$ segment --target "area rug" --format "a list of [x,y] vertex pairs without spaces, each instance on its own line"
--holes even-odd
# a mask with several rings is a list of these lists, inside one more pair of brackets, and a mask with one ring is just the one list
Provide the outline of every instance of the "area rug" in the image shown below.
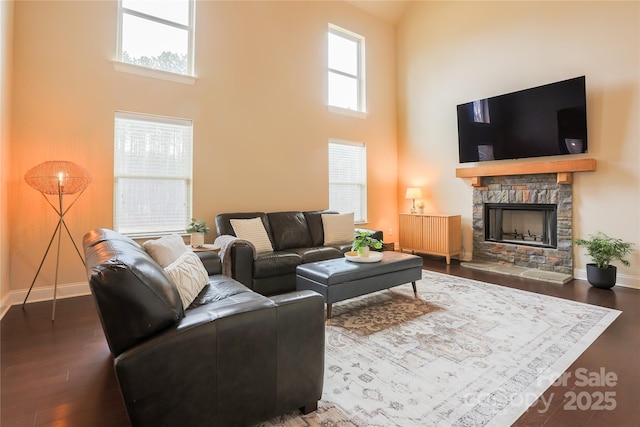
[[516,421],[536,400],[606,328],[619,315],[619,311],[428,271],[424,271],[422,280],[417,282],[418,298],[414,298],[410,284],[333,305],[332,325],[326,327],[326,344],[324,392],[317,411],[306,416],[290,413],[261,424],[268,426],[507,426]]

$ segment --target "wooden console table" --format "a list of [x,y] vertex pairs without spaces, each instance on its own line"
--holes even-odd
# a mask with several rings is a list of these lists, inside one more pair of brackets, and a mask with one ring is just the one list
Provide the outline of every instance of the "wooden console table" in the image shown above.
[[462,251],[461,220],[461,215],[455,215],[400,214],[399,223],[399,241],[400,251],[409,251],[434,255],[445,256],[447,264],[450,264],[451,256],[457,255],[461,255]]

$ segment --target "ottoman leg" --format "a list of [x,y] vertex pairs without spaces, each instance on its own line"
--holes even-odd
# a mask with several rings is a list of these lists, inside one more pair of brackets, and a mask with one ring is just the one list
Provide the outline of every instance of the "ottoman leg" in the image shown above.
[[326,323],[327,325],[331,325],[331,311],[332,305],[331,303],[327,303],[327,308]]
[[414,280],[412,283],[412,285],[414,293],[414,296],[417,298],[418,297],[416,283]]

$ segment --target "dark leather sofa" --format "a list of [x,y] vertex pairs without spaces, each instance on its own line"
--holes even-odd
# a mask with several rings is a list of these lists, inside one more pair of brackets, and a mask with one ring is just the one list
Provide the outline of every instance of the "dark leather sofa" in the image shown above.
[[[296,290],[296,267],[301,264],[342,257],[346,251],[351,250],[351,244],[325,246],[322,214],[335,214],[339,212],[328,210],[319,210],[315,211],[294,211],[267,213],[261,212],[225,213],[217,215],[215,222],[217,236],[236,236],[230,221],[232,219],[242,219],[261,218],[274,251],[255,255],[250,246],[241,244],[232,246],[226,256],[230,256],[231,276],[256,292],[265,295],[273,295]],[[374,232],[374,237],[382,241],[383,233],[378,230],[368,230]]]
[[246,426],[297,409],[307,413],[315,410],[322,393],[324,368],[324,306],[322,296],[310,291],[295,292],[268,298],[252,291],[233,279],[222,275],[220,259],[215,252],[198,253],[209,275],[209,282],[189,307],[183,307],[175,286],[162,269],[136,242],[111,230],[97,229],[85,234],[83,243],[90,286],[109,347],[114,357],[114,368],[132,426]]

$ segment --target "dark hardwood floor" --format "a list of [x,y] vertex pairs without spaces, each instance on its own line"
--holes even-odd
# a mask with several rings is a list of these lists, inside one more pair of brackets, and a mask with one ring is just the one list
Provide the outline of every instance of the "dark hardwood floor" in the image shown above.
[[[58,300],[55,322],[51,322],[51,302],[30,303],[23,311],[20,305],[12,307],[0,323],[1,406],[0,425],[4,427],[31,426],[127,426],[128,422],[113,371],[111,358],[91,296]],[[449,267],[442,258],[424,257],[426,269],[498,284],[529,291],[621,310],[622,314],[609,327],[574,363],[567,371],[571,376],[564,386],[553,386],[516,422],[515,426],[640,426],[640,364],[637,359],[640,352],[640,291],[617,286],[611,290],[595,289],[584,281],[574,280],[564,285],[528,280],[463,268],[455,259]],[[616,386],[576,386],[576,369],[582,369],[589,374],[605,371],[617,375]],[[607,400],[596,406],[599,392],[609,392]],[[571,394],[579,396],[572,411]],[[579,409],[599,406],[603,409]],[[603,408],[616,405],[611,411]]]

